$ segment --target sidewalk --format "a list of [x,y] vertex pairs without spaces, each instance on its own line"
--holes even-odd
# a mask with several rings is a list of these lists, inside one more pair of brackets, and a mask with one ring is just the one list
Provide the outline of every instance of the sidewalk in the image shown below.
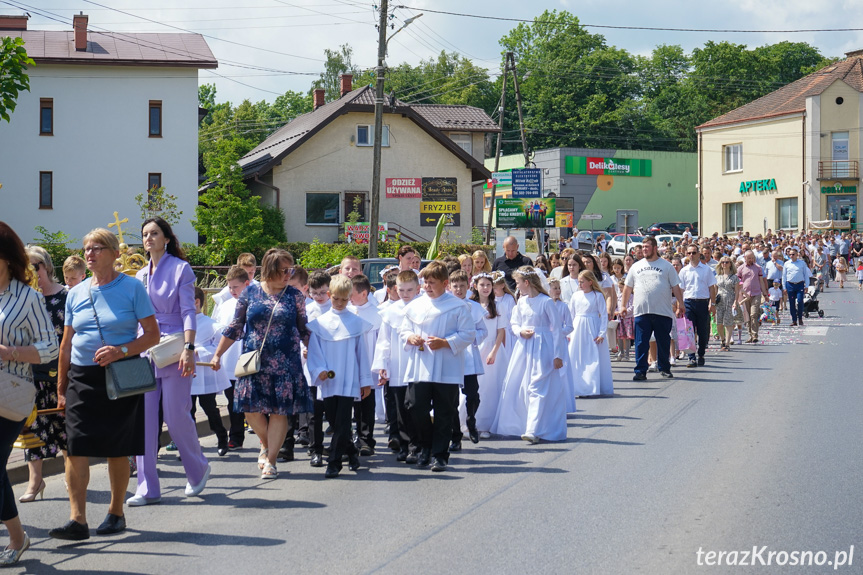
[[[13,449],[7,465],[7,472],[10,482],[14,485],[26,483],[29,475],[28,466],[24,459],[24,449]],[[46,477],[64,474],[63,457],[57,457],[43,460],[43,474]],[[206,416],[199,406],[196,412],[196,426],[199,437],[204,437],[212,434]],[[227,409],[227,400],[223,394],[217,394],[217,401],[226,429],[230,426]],[[170,441],[170,435],[163,426],[160,444],[165,445]]]

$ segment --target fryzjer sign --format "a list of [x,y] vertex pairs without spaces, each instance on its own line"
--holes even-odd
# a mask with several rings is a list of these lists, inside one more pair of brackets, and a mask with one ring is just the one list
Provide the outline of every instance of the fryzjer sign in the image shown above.
[[502,198],[496,200],[496,219],[497,227],[504,228],[551,228],[556,227],[556,198]]
[[436,226],[442,214],[447,214],[451,215],[446,224],[448,226],[460,226],[460,204],[458,199],[456,178],[436,177],[434,178],[422,178],[422,189],[420,207],[420,226],[425,227],[432,227]]
[[652,161],[648,159],[624,159],[574,156],[566,156],[565,161],[565,170],[566,174],[585,175],[600,175],[652,177]]
[[385,183],[385,192],[386,198],[422,198],[422,178],[386,178]]
[[746,193],[754,191],[770,191],[777,190],[775,179],[762,179],[764,180],[745,181],[740,183],[739,193]]

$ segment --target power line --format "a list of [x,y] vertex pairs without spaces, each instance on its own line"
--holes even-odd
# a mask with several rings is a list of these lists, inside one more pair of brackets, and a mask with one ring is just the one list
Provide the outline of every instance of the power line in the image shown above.
[[[833,28],[811,29],[784,29],[764,30],[726,29],[674,28],[666,27],[631,26],[592,24],[577,23],[577,27],[588,28],[655,31],[718,33],[801,33],[824,32],[848,32],[863,31],[863,28]],[[513,18],[473,14],[462,13],[399,5],[398,8],[455,16],[489,20],[517,22],[537,24],[560,25],[562,22],[533,19]]]

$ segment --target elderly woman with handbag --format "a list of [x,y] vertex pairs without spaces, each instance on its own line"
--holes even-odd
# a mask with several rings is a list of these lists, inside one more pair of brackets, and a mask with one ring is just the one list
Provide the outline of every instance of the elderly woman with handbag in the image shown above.
[[129,506],[139,506],[158,503],[162,500],[156,462],[160,429],[159,410],[161,405],[166,423],[180,454],[187,478],[186,496],[198,496],[204,488],[210,473],[210,467],[200,445],[194,420],[191,415],[191,385],[195,370],[194,343],[196,330],[195,277],[169,224],[160,217],[146,219],[142,226],[142,240],[149,257],[149,264],[135,275],[143,283],[155,311],[164,344],[149,351],[155,366],[157,389],[145,395],[146,438],[144,455],[137,460],[138,484],[136,495],[126,501]]
[[13,445],[34,405],[36,390],[32,380],[31,364],[45,364],[58,356],[57,338],[40,294],[27,285],[30,279],[29,264],[22,241],[6,223],[0,221],[0,520],[8,529],[10,544],[0,551],[0,566],[16,564],[31,542],[20,522],[11,485],[6,472],[6,466]]
[[305,298],[300,291],[288,285],[294,262],[290,253],[280,249],[270,249],[262,260],[261,284],[248,286],[239,297],[233,321],[225,330],[211,362],[214,370],[220,369],[220,358],[236,339],[243,339],[243,354],[237,364],[237,382],[234,403],[235,412],[246,412],[246,419],[260,440],[261,446],[258,463],[262,479],[273,479],[277,477],[276,460],[279,449],[288,433],[291,416],[313,411],[312,397],[302,371],[300,343],[308,343],[309,333],[306,328]]
[[99,228],[87,234],[83,241],[86,264],[93,276],[74,287],[67,295],[64,333],[61,345],[58,372],[58,406],[66,408],[67,452],[66,478],[70,500],[70,522],[50,531],[48,535],[56,539],[78,541],[90,538],[86,517],[86,497],[89,480],[89,457],[107,457],[111,494],[108,515],[96,531],[99,536],[118,533],[127,528],[123,508],[130,475],[128,456],[144,453],[144,401],[142,395],[135,393],[134,386],[150,387],[154,383],[152,371],[140,354],[158,342],[159,332],[152,304],[140,282],[115,270],[114,263],[120,253],[118,239],[110,231]]

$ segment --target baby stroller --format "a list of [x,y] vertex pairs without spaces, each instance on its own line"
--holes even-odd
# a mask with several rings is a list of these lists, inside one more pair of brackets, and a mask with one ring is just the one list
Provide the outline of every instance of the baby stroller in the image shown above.
[[820,309],[818,299],[817,299],[822,282],[821,278],[814,281],[814,285],[810,285],[807,289],[803,301],[803,317],[808,318],[813,313],[817,313],[819,318],[824,318],[824,311]]

